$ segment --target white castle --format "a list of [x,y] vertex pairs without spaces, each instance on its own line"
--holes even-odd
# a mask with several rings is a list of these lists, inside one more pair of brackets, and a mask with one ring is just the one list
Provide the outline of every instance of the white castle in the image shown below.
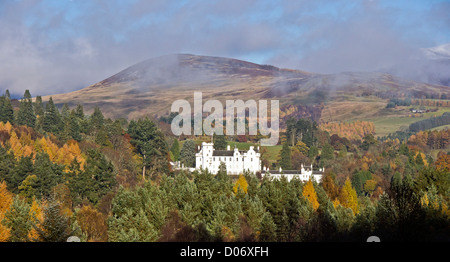
[[230,146],[228,145],[226,150],[214,150],[214,143],[209,143],[203,142],[201,147],[196,155],[196,169],[208,169],[209,173],[210,172],[216,175],[219,170],[219,166],[222,162],[226,165],[226,169],[228,174],[241,174],[245,171],[249,171],[253,173],[261,171],[261,161],[260,159],[259,146],[256,151],[251,145],[248,151],[240,151],[235,146],[234,150],[230,150]]
[[232,151],[229,145],[227,146],[227,150],[214,150],[214,143],[209,143],[203,142],[199,151],[196,155],[196,165],[195,169],[199,170],[202,169],[208,169],[208,171],[214,174],[218,173],[220,164],[224,163],[226,166],[227,173],[231,175],[236,175],[244,173],[244,171],[248,171],[254,173],[260,172],[263,177],[269,175],[274,178],[280,178],[284,175],[289,181],[295,177],[303,181],[313,180],[320,182],[321,179],[324,172],[323,168],[318,171],[313,171],[312,165],[308,167],[302,165],[300,170],[282,170],[281,168],[278,170],[271,170],[265,167],[261,170],[261,164],[259,146],[255,150],[255,146],[250,146],[248,151],[239,150],[235,147]]

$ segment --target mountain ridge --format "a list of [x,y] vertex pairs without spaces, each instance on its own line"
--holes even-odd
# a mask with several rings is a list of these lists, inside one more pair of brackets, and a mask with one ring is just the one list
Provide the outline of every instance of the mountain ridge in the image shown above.
[[[285,69],[269,65],[263,65],[231,58],[185,54],[173,54],[147,59],[130,66],[106,79],[82,89],[64,94],[51,95],[55,102],[60,105],[66,103],[70,106],[83,103],[87,112],[91,112],[95,106],[99,106],[107,117],[133,119],[145,116],[160,116],[170,114],[170,106],[176,99],[186,99],[192,103],[194,90],[203,92],[203,99],[233,100],[238,99],[246,100],[251,99],[279,99],[281,106],[295,105],[304,107],[335,100],[349,95],[356,96],[365,96],[376,95],[382,98],[410,95],[415,96],[430,93],[450,93],[450,87],[422,83],[404,79],[385,73],[369,72],[347,72],[335,74],[323,74],[311,73],[299,70]],[[45,96],[44,101],[51,96]]]

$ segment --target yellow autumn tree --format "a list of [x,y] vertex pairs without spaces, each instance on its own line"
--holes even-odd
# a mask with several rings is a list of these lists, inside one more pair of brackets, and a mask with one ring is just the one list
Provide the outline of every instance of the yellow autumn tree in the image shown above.
[[21,155],[22,157],[23,152],[23,148],[17,135],[16,132],[12,131],[10,135],[10,139],[9,140],[11,147],[10,146],[10,151],[12,151],[16,159],[19,159]]
[[339,198],[339,203],[344,207],[352,209],[354,215],[358,214],[359,212],[359,205],[358,203],[357,194],[354,188],[352,187],[350,179],[347,176],[347,178],[344,185],[341,190]]
[[[44,220],[44,214],[43,216],[42,206],[37,202],[35,198],[33,198],[32,204],[30,210],[30,217],[34,218],[35,220],[36,227],[40,227]],[[28,238],[31,240],[39,239],[38,238],[39,236],[37,231],[35,227],[33,227],[28,234]]]
[[240,188],[246,195],[248,188],[248,183],[243,175],[241,174],[235,184],[233,188],[235,194],[237,194]]
[[317,210],[319,206],[319,204],[316,192],[315,191],[313,184],[311,180],[309,180],[303,187],[302,194],[312,205],[315,211],[316,210]]
[[[8,191],[6,185],[4,181],[0,183],[0,223],[5,218],[5,214],[9,209],[13,201],[13,194]],[[10,235],[10,229],[1,223],[0,224],[0,242],[5,242],[9,239]]]

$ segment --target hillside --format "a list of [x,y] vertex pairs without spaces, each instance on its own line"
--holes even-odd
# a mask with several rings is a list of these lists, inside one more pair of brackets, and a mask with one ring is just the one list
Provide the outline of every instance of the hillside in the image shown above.
[[[146,60],[130,67],[104,80],[83,89],[71,93],[51,95],[60,107],[64,102],[71,106],[81,103],[89,114],[95,106],[99,106],[107,117],[134,119],[144,116],[163,116],[169,113],[172,102],[178,99],[186,99],[192,102],[194,90],[203,92],[203,100],[216,99],[223,101],[230,99],[279,99],[283,111],[282,116],[310,117],[315,120],[332,121],[341,119],[338,114],[331,117],[329,113],[324,119],[322,112],[336,112],[334,107],[341,107],[348,102],[363,103],[353,118],[366,117],[367,113],[376,114],[385,107],[388,98],[407,96],[421,97],[424,95],[450,93],[450,87],[426,84],[403,79],[382,73],[349,72],[327,75],[310,73],[297,70],[283,69],[268,65],[263,65],[227,58],[180,54],[163,56]],[[43,97],[45,102],[50,97]]]

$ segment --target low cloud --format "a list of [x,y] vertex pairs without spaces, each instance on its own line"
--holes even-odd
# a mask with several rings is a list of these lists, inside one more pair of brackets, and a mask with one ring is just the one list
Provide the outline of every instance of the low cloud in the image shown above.
[[177,53],[186,53],[248,59],[253,62],[322,73],[332,73],[346,71],[372,71],[392,66],[408,59],[421,47],[436,45],[448,40],[450,5],[446,3],[431,3],[429,8],[407,10],[402,7],[388,5],[389,1],[285,1],[279,3],[272,1],[166,1],[152,1],[136,0],[132,5],[128,1],[84,0],[61,1],[25,0],[19,1],[7,0],[0,3],[0,92],[9,89],[13,94],[22,95],[25,89],[30,89],[33,96],[67,92],[85,87],[100,81],[131,65],[151,57]]

